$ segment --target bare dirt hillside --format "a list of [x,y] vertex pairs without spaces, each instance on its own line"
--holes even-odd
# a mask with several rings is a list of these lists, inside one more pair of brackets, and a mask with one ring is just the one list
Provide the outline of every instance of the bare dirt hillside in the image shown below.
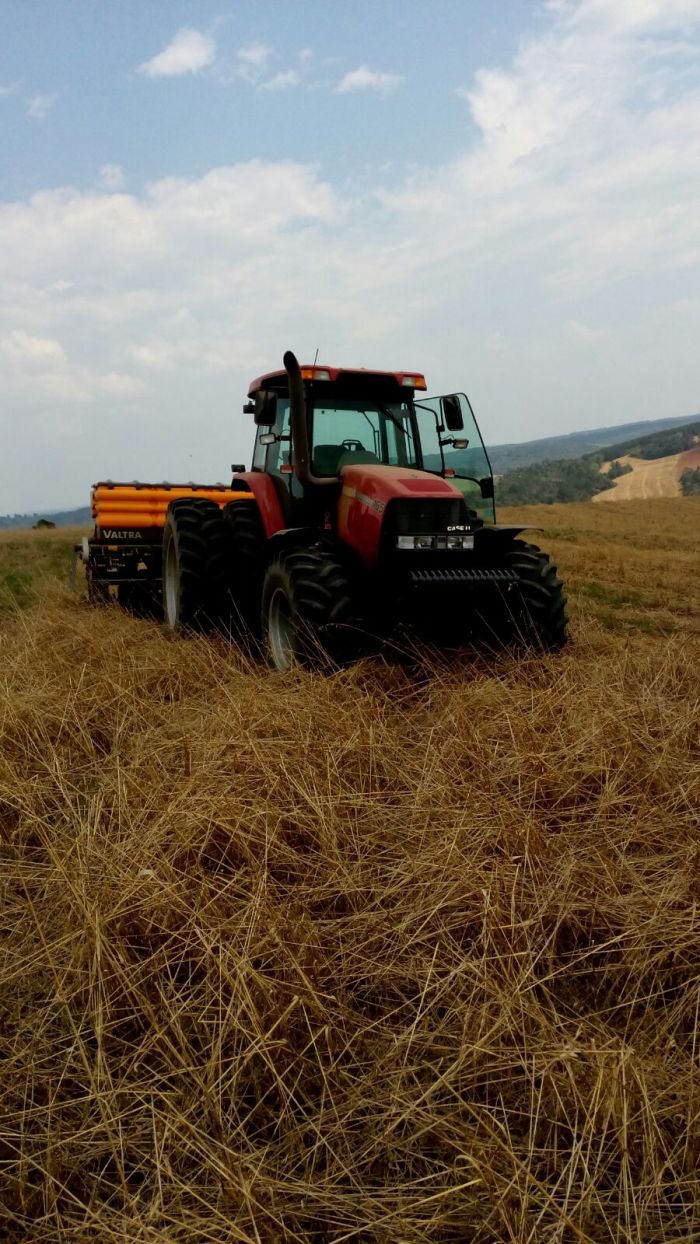
[[[592,499],[596,502],[628,500],[646,500],[664,497],[676,497],[681,495],[680,478],[684,471],[700,467],[700,445],[682,453],[651,460],[642,459],[627,455],[620,456],[617,461],[632,468],[631,473],[623,475],[615,480],[611,489],[597,494]],[[611,466],[611,462],[604,462],[600,470],[607,473]]]
[[463,653],[448,662],[430,654],[408,666],[371,659],[332,675],[271,675],[222,639],[169,638],[158,625],[108,607],[94,611],[58,583],[70,546],[55,533],[0,540],[0,1238],[37,1244],[229,1244],[426,1244],[679,1244],[700,1238],[700,981],[697,968],[700,931],[700,618],[696,543],[700,498],[618,506],[527,507],[522,521],[542,522],[571,596],[572,645],[560,655]]

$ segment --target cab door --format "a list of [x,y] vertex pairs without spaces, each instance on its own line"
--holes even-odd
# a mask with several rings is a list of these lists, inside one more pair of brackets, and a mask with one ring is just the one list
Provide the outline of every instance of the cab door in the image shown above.
[[420,439],[424,469],[439,474],[455,483],[463,494],[468,506],[486,522],[495,522],[492,468],[471,406],[465,394],[449,394],[415,401],[415,410]]

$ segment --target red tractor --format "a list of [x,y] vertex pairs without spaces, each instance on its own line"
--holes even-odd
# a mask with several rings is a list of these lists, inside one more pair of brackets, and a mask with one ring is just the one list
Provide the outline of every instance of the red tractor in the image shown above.
[[373,635],[391,639],[403,625],[414,625],[438,642],[463,642],[477,635],[503,642],[518,640],[547,649],[559,649],[566,640],[565,598],[554,566],[538,547],[517,538],[523,527],[496,524],[492,470],[470,404],[463,394],[426,399],[424,376],[411,372],[383,372],[300,365],[289,351],[282,370],[263,375],[251,383],[244,411],[253,415],[257,431],[251,471],[233,467],[235,498],[224,505],[204,498],[182,498],[169,505],[163,535],[162,590],[165,621],[172,630],[220,620],[263,649],[271,665],[282,672],[325,653],[346,660]]

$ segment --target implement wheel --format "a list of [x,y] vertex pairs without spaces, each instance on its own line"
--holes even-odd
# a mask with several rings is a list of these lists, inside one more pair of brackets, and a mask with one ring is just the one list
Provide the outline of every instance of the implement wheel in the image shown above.
[[88,575],[87,580],[87,598],[90,605],[97,606],[102,606],[108,604],[110,600],[110,595],[108,586],[104,583],[93,579]]
[[229,560],[228,530],[217,503],[203,498],[175,500],[170,506],[166,518],[163,537],[162,587],[164,620],[169,629],[175,631],[187,628],[203,630],[220,622],[226,607]]
[[154,611],[154,603],[153,594],[149,586],[144,584],[120,584],[117,589],[117,600],[120,606],[137,617],[147,617],[152,615]]
[[345,661],[351,655],[348,629],[352,624],[352,605],[351,586],[347,572],[335,552],[320,545],[308,548],[292,549],[282,553],[268,566],[264,581],[262,595],[262,634],[264,651],[268,663],[279,672],[287,672],[298,664],[308,667],[319,666]]
[[507,553],[505,565],[517,573],[518,579],[517,602],[511,610],[507,624],[510,630],[510,638],[537,648],[553,651],[561,649],[567,641],[567,628],[566,599],[561,581],[558,577],[556,567],[538,546],[515,539]]

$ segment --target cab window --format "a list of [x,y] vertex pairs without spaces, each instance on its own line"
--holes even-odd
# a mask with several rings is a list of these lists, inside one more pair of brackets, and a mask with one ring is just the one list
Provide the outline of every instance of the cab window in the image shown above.
[[369,400],[335,398],[331,399],[315,399],[312,418],[312,460],[314,474],[322,476],[336,475],[342,467],[355,461],[369,464],[374,463],[412,467],[416,465],[416,454],[410,419],[410,408],[403,402],[378,405]]

